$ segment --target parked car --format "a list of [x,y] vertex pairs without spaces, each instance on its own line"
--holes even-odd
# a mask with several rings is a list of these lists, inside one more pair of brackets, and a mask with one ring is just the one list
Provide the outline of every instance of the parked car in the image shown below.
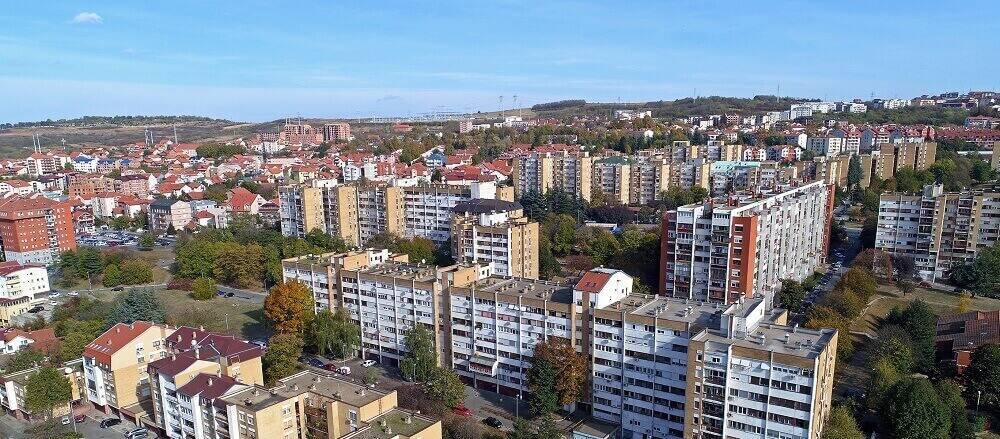
[[58,302],[54,301],[50,301],[49,304],[49,305],[54,307],[57,306],[58,306]]
[[68,293],[68,295],[72,297],[76,297],[80,295],[79,294],[77,291],[73,291]]
[[230,298],[234,297],[235,295],[234,293],[230,292],[229,292],[225,294],[225,297]]
[[350,375],[351,373],[351,368],[347,366],[342,366],[337,369],[338,374],[339,373],[345,375]]
[[117,425],[121,423],[121,420],[117,418],[107,418],[102,420],[99,424],[100,428],[108,428]]
[[325,364],[322,360],[319,359],[314,357],[307,360],[307,364],[314,367],[320,368],[324,368]]
[[69,425],[71,422],[70,418],[67,416],[68,417],[63,417],[61,420],[61,424],[64,425]]
[[44,307],[40,305],[36,305],[28,310],[27,312],[32,314],[40,312],[44,310]]
[[472,415],[472,411],[463,405],[460,405],[453,408],[453,413],[460,416],[470,416]]
[[328,363],[324,365],[323,364],[322,368],[329,371],[333,372],[337,371],[338,367],[335,363]]
[[371,367],[375,365],[377,361],[369,359],[362,362],[362,366],[365,367]]
[[60,296],[60,293],[56,291],[52,291],[48,296],[50,298],[56,298]]
[[498,419],[494,417],[486,417],[482,422],[486,425],[493,428],[498,429],[502,428],[503,426],[502,422]]
[[149,430],[145,428],[140,427],[129,431],[124,433],[123,437],[130,439],[135,439],[144,438],[148,436]]
[[125,288],[121,286],[117,286],[113,288],[112,287],[112,291],[123,291],[124,289]]

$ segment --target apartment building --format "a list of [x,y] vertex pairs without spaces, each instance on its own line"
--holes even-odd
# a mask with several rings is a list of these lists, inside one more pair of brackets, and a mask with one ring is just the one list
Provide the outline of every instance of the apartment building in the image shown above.
[[667,158],[659,157],[650,157],[644,159],[640,158],[631,168],[629,174],[629,198],[628,203],[635,205],[645,205],[659,199],[661,194],[669,189],[671,180],[672,166]]
[[376,235],[382,233],[388,233],[403,236],[405,229],[405,219],[404,200],[402,188],[398,187],[379,184],[357,186],[357,202],[359,242],[363,244]]
[[85,347],[83,357],[88,400],[97,408],[106,413],[112,413],[134,420],[141,418],[144,411],[140,403],[147,401],[151,398],[147,365],[168,355],[165,340],[173,331],[166,326],[144,321],[139,321],[131,324],[120,323],[113,326]]
[[[6,414],[13,416],[20,420],[44,420],[49,413],[34,414],[26,405],[26,387],[28,380],[39,372],[41,366],[34,367],[0,376],[0,405]],[[66,402],[79,403],[84,397],[82,359],[77,359],[62,364],[59,369],[70,384],[71,392],[71,400]],[[69,404],[58,404],[52,408],[51,416],[56,419],[69,414]]]
[[632,159],[622,156],[612,156],[593,160],[592,174],[592,194],[600,192],[606,200],[622,204],[628,204],[630,200],[631,169],[634,163]]
[[153,406],[152,413],[144,420],[170,438],[207,437],[211,438],[214,431],[207,429],[212,423],[207,423],[204,411],[193,398],[197,397],[204,399],[220,395],[236,386],[260,385],[264,382],[261,362],[262,352],[261,348],[229,335],[210,332],[199,328],[181,327],[174,330],[165,340],[167,355],[148,364],[149,387]]
[[912,257],[921,278],[931,281],[946,279],[953,268],[972,262],[980,250],[994,245],[1000,238],[1000,193],[980,191],[967,191],[955,193],[945,193],[942,185],[927,185],[920,195],[884,194],[880,198],[875,244],[876,248],[895,255]]
[[149,222],[150,230],[160,231],[164,231],[172,228],[178,231],[182,230],[192,221],[192,211],[189,203],[173,198],[156,199],[150,203],[149,210]]
[[823,182],[817,181],[776,193],[747,196],[735,195],[725,199],[683,206],[664,214],[662,228],[659,294],[668,296],[720,303],[733,303],[741,298],[766,297],[769,303],[780,282],[786,279],[803,280],[814,272],[825,259],[828,245],[829,226],[833,209],[833,188]]
[[311,371],[304,371],[278,381],[276,386],[269,388],[257,386],[231,391],[217,399],[217,404],[225,407],[224,415],[217,411],[214,417],[216,432],[224,433],[218,436],[230,439],[283,438],[354,439],[440,439],[442,434],[441,421],[398,408],[396,392],[368,389],[363,385]]
[[526,378],[538,342],[564,340],[590,359],[592,388],[585,400],[595,418],[623,426],[625,437],[665,438],[696,437],[759,437],[772,430],[771,437],[818,438],[830,407],[837,334],[835,330],[816,331],[786,326],[787,312],[769,309],[764,298],[741,298],[728,305],[694,300],[633,294],[633,279],[621,271],[596,268],[569,284],[490,274],[488,268],[459,266],[441,268],[390,260],[387,250],[296,258],[283,261],[285,279],[309,281],[316,298],[323,294],[344,306],[363,327],[365,356],[393,364],[403,352],[400,334],[417,323],[434,330],[441,364],[451,366],[467,385],[521,399],[530,399]]
[[457,261],[489,266],[493,274],[533,278],[538,278],[539,270],[538,254],[539,224],[524,216],[523,207],[518,203],[499,200],[474,199],[458,204],[452,209],[453,217],[451,225],[452,247],[452,255]]
[[323,130],[323,141],[334,141],[339,142],[346,141],[351,139],[351,129],[349,123],[329,123],[324,125]]
[[512,171],[511,175],[516,197],[521,197],[527,193],[534,192],[540,194],[545,194],[554,189],[560,189],[566,193],[588,201],[591,197],[593,160],[587,151],[578,153],[562,150],[550,152],[534,152],[516,157],[513,161]]
[[385,364],[396,365],[405,353],[404,333],[418,323],[423,325],[437,335],[438,346],[444,346],[442,336],[445,332],[443,293],[450,285],[462,285],[489,274],[488,268],[465,265],[444,267],[408,262],[407,255],[394,255],[383,249],[306,256],[282,260],[284,281],[301,281],[312,291],[316,312],[342,308],[348,311],[351,318],[362,330],[361,357],[375,359]]
[[494,182],[473,182],[468,185],[436,184],[403,187],[405,218],[405,229],[404,236],[409,237],[422,237],[430,240],[439,246],[445,244],[451,236],[452,209],[460,203],[475,199],[499,199],[503,198]]
[[836,156],[844,152],[844,138],[831,135],[824,136],[810,136],[807,141],[806,149],[811,151],[818,156],[824,156],[831,157]]
[[878,157],[875,166],[875,174],[882,179],[894,178],[896,172],[902,169],[925,170],[935,163],[937,142],[910,142],[908,143],[886,143],[878,145]]
[[711,189],[711,161],[701,158],[696,158],[684,162],[671,164],[668,187],[678,187],[684,189],[690,189],[696,187],[707,189]]
[[4,260],[17,262],[23,264],[38,264],[47,265],[57,261],[61,253],[76,248],[75,234],[73,224],[72,210],[69,203],[55,201],[36,194],[28,197],[12,195],[0,199],[0,245]]
[[23,265],[15,260],[13,261],[0,262],[0,299],[7,300],[13,300],[25,297],[33,301],[35,296],[50,291],[49,277],[46,268],[40,265]]

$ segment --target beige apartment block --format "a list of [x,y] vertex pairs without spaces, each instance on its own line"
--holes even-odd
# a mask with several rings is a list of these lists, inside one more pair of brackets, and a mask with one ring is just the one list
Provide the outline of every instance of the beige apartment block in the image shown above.
[[476,199],[461,203],[454,208],[451,227],[452,245],[452,255],[458,261],[470,264],[488,265],[494,274],[533,278],[538,278],[539,272],[538,252],[539,224],[526,217],[520,204],[498,200]]
[[96,406],[107,413],[114,413],[134,419],[136,414],[143,411],[139,404],[150,399],[149,377],[147,367],[149,363],[165,357],[167,353],[165,339],[174,331],[166,326],[143,321],[130,324],[119,323],[109,329],[85,347],[83,357],[88,399]]

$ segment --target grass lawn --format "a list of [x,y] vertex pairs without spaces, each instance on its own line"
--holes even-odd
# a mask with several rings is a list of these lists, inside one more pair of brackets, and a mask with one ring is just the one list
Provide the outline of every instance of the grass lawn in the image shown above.
[[[960,296],[951,292],[916,286],[913,293],[905,297],[894,287],[886,285],[879,285],[878,292],[866,312],[855,321],[852,330],[874,334],[881,319],[885,317],[893,307],[898,306],[903,307],[915,300],[920,299],[927,303],[932,310],[938,315],[948,315],[960,313]],[[980,310],[993,310],[1000,309],[1000,300],[984,297],[974,297],[969,301],[967,311]]]
[[[262,304],[241,299],[218,297],[205,301],[199,301],[189,297],[189,292],[176,290],[156,289],[156,295],[165,311],[167,323],[176,325],[201,326],[208,330],[234,334],[249,339],[266,339],[272,333],[267,326],[263,313]],[[109,291],[95,291],[92,296],[103,301],[111,301],[117,293]]]

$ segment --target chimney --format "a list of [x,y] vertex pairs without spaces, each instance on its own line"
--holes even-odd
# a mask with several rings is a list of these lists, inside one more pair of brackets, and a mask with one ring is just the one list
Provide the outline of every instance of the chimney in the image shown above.
[[210,377],[209,376],[207,383],[207,384],[210,388],[213,384],[213,379]]

